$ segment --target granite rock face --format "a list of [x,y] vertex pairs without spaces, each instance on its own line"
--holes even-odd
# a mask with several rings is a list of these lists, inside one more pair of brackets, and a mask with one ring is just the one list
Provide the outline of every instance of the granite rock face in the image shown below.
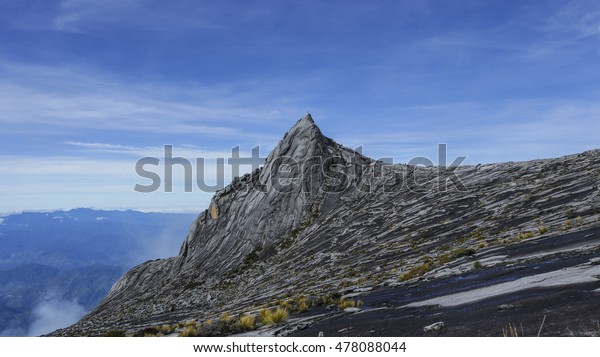
[[[265,304],[290,296],[321,296],[332,293],[364,294],[374,289],[413,286],[420,282],[460,275],[472,270],[562,254],[567,247],[550,249],[546,246],[524,258],[492,253],[533,240],[538,242],[598,226],[600,210],[600,152],[596,150],[555,159],[480,165],[454,168],[390,165],[370,159],[327,138],[307,114],[295,124],[269,155],[263,167],[239,178],[214,195],[211,204],[192,224],[178,256],[144,263],[125,274],[96,308],[75,325],[55,332],[57,336],[100,335],[113,328],[133,332],[151,326],[188,320],[214,318],[226,311],[233,314],[255,311]],[[595,234],[578,246],[569,247],[587,255],[597,248]]]

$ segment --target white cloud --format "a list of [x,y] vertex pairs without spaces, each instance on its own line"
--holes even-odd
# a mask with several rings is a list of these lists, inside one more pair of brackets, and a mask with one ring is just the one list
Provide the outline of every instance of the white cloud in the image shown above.
[[595,37],[600,35],[600,6],[598,2],[593,0],[589,1],[584,0],[563,5],[558,11],[548,18],[546,24],[548,29],[552,31],[567,33],[577,38]]
[[425,156],[437,160],[437,143],[448,143],[448,149],[456,156],[468,156],[469,163],[483,163],[507,161],[516,161],[555,157],[599,148],[596,133],[600,132],[600,100],[572,100],[538,99],[536,100],[512,100],[490,104],[476,103],[451,103],[417,107],[395,108],[395,114],[399,119],[390,124],[370,128],[369,133],[358,136],[352,135],[336,138],[338,142],[353,148],[363,145],[365,154],[378,158],[385,157],[394,157],[397,162],[406,162],[417,156]]
[[55,297],[53,297],[41,302],[33,311],[34,320],[29,327],[27,334],[29,336],[38,336],[49,333],[57,329],[66,327],[78,321],[86,312],[85,308],[77,303],[76,301],[68,301]]
[[[222,154],[231,155],[227,153],[208,152],[191,149],[179,151],[178,147],[174,147],[174,156],[190,157],[192,166],[192,192],[184,192],[185,183],[184,170],[177,165],[173,170],[173,192],[169,193],[164,192],[164,169],[161,148],[156,148],[149,151],[145,148],[127,147],[97,144],[88,146],[92,148],[109,148],[123,151],[123,156],[111,159],[89,158],[63,156],[57,157],[0,156],[0,186],[3,198],[0,202],[0,212],[10,212],[41,209],[61,209],[77,207],[88,207],[106,209],[135,209],[149,211],[175,211],[198,212],[207,207],[213,192],[201,192],[197,185],[197,170],[195,157],[206,157],[204,179],[208,185],[215,185],[217,178],[216,161],[209,158]],[[143,155],[157,153],[161,163],[158,167],[150,166],[145,169],[157,173],[161,178],[161,186],[157,192],[149,193],[142,193],[134,191],[135,184],[145,185],[149,184],[149,180],[136,175],[135,166],[138,158]],[[223,184],[227,184],[232,180],[231,166],[225,165]],[[241,173],[249,172],[250,168],[242,166]],[[206,154],[206,156],[194,156],[199,154]],[[250,155],[247,151],[243,156]]]
[[[165,151],[165,146],[151,146],[147,147],[123,145],[103,143],[92,143],[68,141],[63,144],[75,147],[84,152],[99,152],[115,154],[140,158],[143,157],[155,157],[160,158],[164,157]],[[173,155],[187,158],[193,160],[197,158],[204,158],[209,160],[219,158],[227,158],[231,157],[231,151],[211,150],[204,149],[191,145],[173,145]],[[251,155],[250,148],[240,148],[240,156]],[[267,152],[261,152],[266,158]]]
[[106,26],[118,27],[131,30],[141,30],[160,34],[179,33],[192,30],[213,30],[226,29],[222,21],[216,21],[218,11],[224,11],[223,7],[201,2],[192,3],[187,5],[185,11],[177,13],[179,7],[175,6],[171,7],[167,4],[159,1],[145,0],[106,0],[102,1],[78,0],[59,0],[57,6],[52,6],[40,13],[25,14],[13,20],[14,24],[21,30],[34,31],[57,31],[71,33],[87,34],[91,33],[96,34],[101,33]]
[[292,104],[282,95],[273,99],[270,91],[281,84],[253,83],[232,83],[225,85],[201,86],[176,86],[162,83],[134,83],[115,79],[107,74],[80,69],[25,65],[0,60],[0,74],[4,77],[0,89],[0,123],[5,124],[5,131],[27,126],[27,130],[42,125],[57,128],[82,128],[168,134],[199,134],[205,137],[268,137],[263,131],[251,125],[272,123],[283,118],[294,118],[303,112]]

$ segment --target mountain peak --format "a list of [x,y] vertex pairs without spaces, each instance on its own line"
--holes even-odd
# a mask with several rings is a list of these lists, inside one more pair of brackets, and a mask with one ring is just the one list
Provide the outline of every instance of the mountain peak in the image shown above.
[[308,113],[298,120],[283,137],[275,148],[270,154],[267,160],[268,161],[278,157],[289,157],[295,159],[309,158],[323,154],[323,146],[330,142],[322,133],[314,121],[310,113]]
[[305,123],[308,122],[314,125],[314,121],[310,113],[308,111],[307,114],[299,120],[298,120],[297,124],[303,122]]
[[315,135],[322,136],[321,131],[315,123],[310,113],[308,113],[301,118],[292,126],[288,132],[284,137],[284,140],[288,134],[302,132],[306,132],[307,136],[312,134]]

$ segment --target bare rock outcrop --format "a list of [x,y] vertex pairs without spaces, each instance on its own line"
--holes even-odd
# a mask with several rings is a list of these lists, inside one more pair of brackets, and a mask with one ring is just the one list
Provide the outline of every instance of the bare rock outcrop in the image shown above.
[[[116,283],[102,303],[75,325],[53,333],[60,336],[83,335],[101,335],[112,329],[130,331],[192,319],[215,318],[225,311],[235,314],[255,311],[262,306],[282,298],[301,295],[315,297],[334,293],[377,294],[376,287],[401,288],[499,266],[549,259],[563,254],[578,255],[593,254],[600,243],[595,235],[581,237],[564,246],[546,244],[561,235],[594,230],[600,217],[600,152],[596,150],[555,159],[466,166],[455,168],[390,165],[364,157],[324,136],[308,114],[295,124],[269,155],[263,167],[239,178],[214,195],[211,204],[192,224],[178,256],[144,263],[128,272]],[[437,294],[431,301],[445,301]]]

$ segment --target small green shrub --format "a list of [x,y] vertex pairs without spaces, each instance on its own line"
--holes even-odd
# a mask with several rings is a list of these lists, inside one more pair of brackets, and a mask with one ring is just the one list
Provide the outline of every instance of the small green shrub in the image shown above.
[[298,312],[303,313],[308,311],[309,307],[309,305],[305,302],[300,302],[298,305]]
[[416,277],[424,275],[432,269],[432,267],[430,263],[424,263],[424,264],[417,266],[412,267],[410,270],[401,275],[398,279],[400,281],[404,281],[409,280]]
[[266,309],[261,309],[259,312],[259,322],[264,325],[270,325],[279,323],[287,319],[289,315],[288,310],[279,306],[276,310]]
[[346,308],[353,307],[355,307],[356,303],[353,299],[341,299],[338,306],[339,306],[340,309],[343,310]]
[[315,304],[318,306],[327,305],[333,305],[338,303],[340,298],[342,296],[340,292],[332,292],[325,295],[321,296],[317,299],[316,300]]
[[353,282],[350,280],[343,280],[339,283],[339,287],[342,288],[346,288],[353,285]]
[[184,327],[198,327],[198,325],[196,321],[194,320],[190,320],[186,322],[185,321]]
[[518,242],[520,241],[534,237],[534,233],[531,231],[527,231],[529,232],[520,233],[512,240]]
[[297,308],[298,312],[302,313],[307,312],[311,305],[311,301],[307,298],[302,296],[297,299]]
[[288,311],[292,311],[293,307],[293,305],[292,301],[288,300],[282,300],[279,302],[279,306],[282,308],[287,310]]
[[198,336],[198,332],[195,326],[193,326],[189,325],[191,326],[187,326],[180,332],[179,336],[182,337],[194,337]]
[[173,333],[176,328],[176,326],[167,324],[163,324],[165,325],[160,326],[159,330],[163,335],[167,335],[168,334]]
[[251,315],[244,315],[239,320],[241,328],[246,331],[250,331],[254,329],[255,325],[255,317]]
[[477,252],[472,248],[466,248],[460,247],[456,249],[455,249],[450,252],[450,256],[452,260],[462,257],[471,256]]
[[548,228],[544,226],[540,226],[538,229],[539,234],[542,235],[548,232]]
[[271,320],[272,311],[269,309],[261,309],[259,312],[258,319],[261,324],[265,325],[272,324],[272,318]]
[[442,265],[450,261],[451,261],[451,257],[449,253],[444,253],[446,254],[441,254],[437,259],[438,264]]
[[289,315],[288,310],[285,309],[280,307],[281,308],[278,308],[273,312],[271,317],[274,324],[277,324],[286,320],[288,320],[287,319]]
[[228,312],[224,312],[220,317],[220,321],[221,321],[225,323],[231,323],[233,319],[233,318]]
[[478,270],[483,269],[484,265],[483,267],[483,264],[479,261],[478,260],[473,263],[473,268],[474,270]]

